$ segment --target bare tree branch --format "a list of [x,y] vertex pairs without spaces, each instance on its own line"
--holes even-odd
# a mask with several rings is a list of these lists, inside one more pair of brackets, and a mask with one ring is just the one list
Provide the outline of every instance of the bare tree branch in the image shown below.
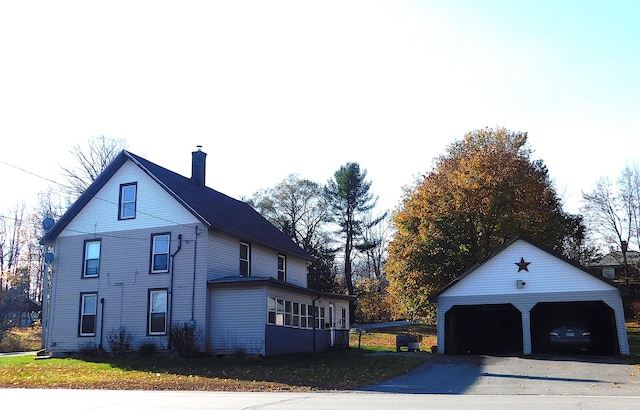
[[69,151],[74,161],[73,165],[68,167],[61,166],[63,176],[72,189],[68,193],[74,198],[80,196],[98,177],[102,173],[121,150],[125,149],[127,145],[126,140],[122,139],[114,139],[102,136],[98,137],[91,137],[88,141],[86,146],[82,146],[77,144]]

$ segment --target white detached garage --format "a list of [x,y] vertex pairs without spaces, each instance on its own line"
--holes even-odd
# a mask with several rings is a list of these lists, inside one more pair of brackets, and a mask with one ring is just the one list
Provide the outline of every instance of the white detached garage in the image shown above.
[[432,297],[432,302],[437,303],[438,352],[449,354],[535,354],[555,353],[549,342],[549,332],[554,328],[565,325],[581,326],[591,331],[590,353],[601,355],[627,355],[629,351],[622,300],[619,288],[605,278],[591,273],[584,268],[522,236],[518,236],[504,245],[494,254],[456,279]]

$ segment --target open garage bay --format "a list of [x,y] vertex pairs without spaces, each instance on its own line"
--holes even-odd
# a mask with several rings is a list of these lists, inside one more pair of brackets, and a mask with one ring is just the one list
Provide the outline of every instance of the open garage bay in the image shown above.
[[[575,352],[597,355],[615,355],[618,351],[614,310],[602,301],[578,301],[574,302],[539,302],[531,311],[531,324],[532,354],[551,354],[564,353],[568,350]],[[591,341],[587,347],[555,346],[550,341],[549,331],[565,326],[584,329],[590,332]]]

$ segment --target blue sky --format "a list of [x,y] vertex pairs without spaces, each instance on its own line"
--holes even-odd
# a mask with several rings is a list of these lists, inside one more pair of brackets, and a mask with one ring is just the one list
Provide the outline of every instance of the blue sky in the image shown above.
[[636,162],[640,148],[640,1],[368,1],[221,1],[7,2],[0,3],[0,175],[0,209],[7,209],[21,199],[28,203],[50,182],[7,166],[6,162],[50,179],[59,180],[59,167],[69,160],[68,150],[94,135],[127,139],[130,151],[184,175],[190,174],[190,153],[199,144],[208,155],[206,184],[236,198],[275,185],[291,172],[324,184],[343,163],[357,161],[366,170],[383,209],[397,206],[404,186],[431,169],[434,158],[444,153],[446,146],[472,129],[499,126],[528,132],[534,159],[543,159],[569,212],[578,212],[582,192],[590,190],[600,176],[615,178],[626,163]]

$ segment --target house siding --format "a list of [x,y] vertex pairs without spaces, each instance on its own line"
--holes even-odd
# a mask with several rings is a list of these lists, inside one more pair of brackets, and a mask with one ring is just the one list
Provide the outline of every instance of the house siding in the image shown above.
[[[278,279],[277,264],[279,252],[273,249],[256,244],[218,232],[211,231],[208,237],[208,259],[207,264],[208,280],[214,280],[231,276],[239,276],[239,245],[241,241],[251,244],[251,277],[269,277]],[[298,257],[287,255],[287,282],[302,287],[307,287],[307,260]]]
[[287,282],[301,287],[307,287],[307,261],[300,258],[291,257],[287,257]]
[[[575,292],[600,290],[607,291],[615,288],[577,268],[548,254],[542,250],[523,241],[519,241],[513,244],[478,268],[469,275],[446,291],[443,295],[464,297],[476,295],[517,294],[565,292]],[[528,271],[523,270],[518,273],[518,267],[514,264],[524,257],[529,262]],[[521,289],[516,288],[518,279],[523,281],[527,284]]]
[[[59,236],[76,235],[80,233],[89,233],[98,232],[102,233],[132,230],[151,229],[160,226],[175,225],[179,224],[187,225],[199,222],[187,209],[182,206],[154,180],[133,163],[127,161],[87,204],[82,210],[66,227]],[[120,184],[137,182],[136,217],[132,219],[119,220],[118,215]]]
[[[233,354],[239,351],[250,354],[265,355],[274,355],[289,352],[319,351],[328,349],[331,339],[331,332],[326,328],[313,330],[312,328],[305,329],[268,324],[268,298],[273,297],[320,307],[324,307],[324,318],[326,323],[330,324],[329,306],[333,305],[336,312],[336,329],[349,329],[348,314],[346,323],[342,323],[340,319],[341,308],[348,310],[348,301],[327,297],[319,298],[270,286],[260,286],[244,289],[240,283],[238,286],[214,288],[210,290],[208,320],[210,338],[206,349],[213,354]],[[313,344],[314,335],[317,343]]]
[[206,263],[207,259],[206,249],[208,240],[205,227],[201,226],[196,227],[184,227],[185,232],[182,237],[182,247],[174,259],[173,287],[171,321],[173,325],[181,326],[187,323],[195,324],[197,333],[197,350],[204,350],[206,345],[207,324],[206,317],[206,310],[208,294],[207,289]]
[[266,322],[266,297],[263,288],[245,289],[224,288],[226,289],[210,289],[210,295],[208,313],[208,322],[210,338],[207,350],[215,354],[233,354],[241,351],[248,354],[264,355],[264,326]]
[[253,244],[251,246],[251,276],[258,277],[268,277],[277,278],[277,257],[278,253],[274,250],[269,249],[259,245]]
[[[109,350],[108,335],[123,326],[132,338],[132,349],[148,339],[161,348],[167,347],[167,336],[147,336],[148,289],[167,289],[171,288],[169,272],[150,274],[151,235],[155,233],[171,233],[170,254],[176,253],[179,245],[178,235],[182,235],[182,247],[174,257],[172,323],[182,323],[192,319],[192,300],[194,305],[193,318],[204,329],[204,319],[206,300],[205,258],[201,257],[196,265],[196,280],[194,288],[194,266],[195,226],[160,226],[151,228],[94,235],[60,236],[55,244],[56,261],[53,274],[52,291],[56,296],[51,305],[48,340],[49,351],[56,352],[72,351],[93,344]],[[104,306],[98,305],[97,329],[95,337],[78,337],[79,304],[81,292],[98,292],[98,301],[103,301]],[[98,278],[82,278],[84,240],[96,238],[101,238],[100,272]],[[199,245],[203,256],[206,244]]]
[[239,240],[230,236],[215,232],[210,232],[208,236],[207,259],[207,275],[209,280],[214,280],[229,276],[239,276]]

